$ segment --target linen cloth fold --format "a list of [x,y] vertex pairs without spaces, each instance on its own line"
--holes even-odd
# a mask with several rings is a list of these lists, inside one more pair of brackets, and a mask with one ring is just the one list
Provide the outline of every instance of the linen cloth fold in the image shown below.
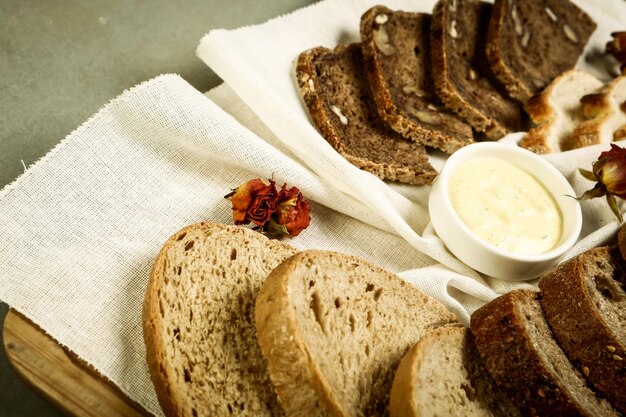
[[[312,225],[289,243],[299,248],[329,249],[354,254],[382,265],[446,304],[466,323],[473,310],[503,292],[519,286],[534,287],[534,282],[514,284],[481,276],[450,255],[431,228],[426,207],[428,188],[388,184],[346,163],[321,138],[309,122],[290,77],[292,62],[304,39],[332,46],[337,32],[325,33],[329,21],[348,38],[354,38],[359,15],[374,2],[328,0],[260,26],[212,33],[200,43],[199,54],[228,83],[204,95],[176,75],[164,75],[138,85],[109,103],[0,193],[0,299],[14,307],[78,355],[154,415],[162,415],[147,370],[141,320],[143,296],[154,259],[165,240],[183,226],[201,220],[231,223],[230,203],[222,197],[243,182],[259,176],[298,186],[312,203]],[[618,226],[604,201],[596,200],[583,203],[585,221],[581,239],[568,256],[611,240]],[[597,146],[548,157],[549,161],[564,173],[579,194],[592,185],[575,172],[578,167],[588,167],[607,146]],[[416,6],[407,1],[391,1],[389,6],[413,10]],[[286,54],[264,54],[278,41]],[[416,3],[428,12],[430,1]],[[299,26],[304,33],[289,30]]]

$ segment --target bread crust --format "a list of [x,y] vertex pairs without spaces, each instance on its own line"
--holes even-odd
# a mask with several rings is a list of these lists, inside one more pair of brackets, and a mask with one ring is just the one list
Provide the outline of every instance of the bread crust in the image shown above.
[[[521,126],[521,111],[511,99],[500,95],[500,107],[504,109],[498,116],[508,117],[509,126],[485,113],[480,109],[471,104],[467,99],[458,89],[453,81],[452,69],[449,64],[451,58],[447,56],[448,50],[446,44],[451,41],[447,30],[449,18],[450,8],[447,1],[441,0],[434,6],[431,33],[433,75],[434,75],[436,89],[438,94],[447,107],[453,110],[470,123],[476,131],[484,132],[487,137],[492,140],[497,140],[509,133],[519,130]],[[469,0],[462,0],[462,7],[492,7],[486,3]],[[491,87],[492,92],[497,93],[495,80],[491,80],[491,74],[480,74]],[[456,0],[455,8],[461,7],[461,0]],[[472,60],[474,56],[467,59]]]
[[568,145],[568,149],[572,149],[589,146],[619,139],[621,135],[620,126],[616,126],[614,130],[609,138],[603,137],[603,129],[607,123],[611,123],[611,118],[620,117],[626,121],[626,115],[622,103],[612,104],[612,96],[619,95],[626,99],[626,76],[620,76],[613,80],[596,93],[584,96],[581,100],[581,104],[583,108],[583,112],[587,120],[579,124],[574,130],[571,141]]
[[[361,18],[360,28],[365,69],[380,116],[395,130],[407,138],[426,145],[435,147],[449,154],[466,145],[474,142],[472,131],[471,127],[455,115],[442,113],[437,116],[441,118],[445,116],[438,124],[428,124],[418,120],[399,109],[392,96],[390,86],[385,78],[384,70],[381,61],[382,57],[376,46],[374,35],[379,26],[375,21],[378,15],[385,15],[389,18],[400,17],[417,20],[421,18],[420,22],[430,22],[430,17],[424,14],[393,11],[386,7],[378,5],[365,12]],[[426,43],[421,49],[420,53],[426,53],[430,49]],[[406,68],[406,72],[412,69],[419,71],[430,71],[429,69],[413,68]],[[432,100],[432,104],[439,108],[439,104]],[[430,42],[428,35],[424,41]],[[432,92],[434,95],[434,84]],[[454,127],[450,126],[454,122]]]
[[[566,85],[571,84],[575,79],[579,84],[596,82],[590,86],[594,91],[602,86],[601,82],[591,75],[579,70],[568,70],[557,77],[540,93],[535,95],[528,100],[525,107],[527,112],[536,126],[528,131],[518,145],[538,154],[545,154],[559,152],[562,150],[571,148],[575,146],[572,142],[571,136],[573,132],[566,136],[561,132],[554,131],[559,127],[556,124],[558,120],[569,117],[576,123],[574,120],[576,116],[569,114],[570,109],[560,111],[568,115],[560,115],[551,102],[552,98],[556,99],[557,90],[563,82]],[[561,136],[556,148],[552,138],[555,134]],[[583,97],[590,97],[586,95]]]
[[[570,360],[614,406],[622,412],[626,413],[626,372],[626,341],[620,339],[614,330],[610,327],[603,317],[590,293],[591,282],[601,278],[590,276],[585,272],[584,264],[601,260],[611,264],[620,276],[623,274],[623,265],[618,248],[601,247],[590,250],[570,260],[542,277],[539,283],[542,296],[541,302],[546,317],[558,341]],[[604,290],[617,298],[625,298],[626,294],[618,281],[604,283]]]
[[320,84],[314,60],[320,55],[351,53],[356,49],[361,49],[360,44],[351,44],[347,46],[339,45],[333,50],[323,47],[318,47],[305,51],[299,55],[296,67],[296,77],[302,98],[316,127],[329,144],[348,161],[358,167],[370,172],[380,178],[415,185],[431,184],[437,173],[428,161],[426,150],[423,146],[401,137],[401,135],[388,127],[389,137],[384,146],[388,146],[384,153],[390,154],[399,150],[413,156],[414,160],[410,165],[396,162],[379,162],[351,153],[342,141],[342,134],[335,125],[330,115],[331,111],[325,102],[320,91]]
[[[540,357],[539,351],[541,347],[534,345],[524,320],[524,313],[519,309],[519,304],[528,302],[539,303],[539,292],[527,290],[514,290],[494,300],[476,311],[471,317],[471,330],[474,335],[478,349],[487,369],[496,381],[507,393],[512,402],[518,407],[523,415],[588,416],[589,411],[578,409],[576,399],[571,397],[567,388],[561,385],[555,371],[546,366]],[[618,415],[609,411],[605,415]]]
[[[164,291],[179,291],[179,288],[171,288],[164,278],[166,269],[169,267],[168,252],[183,240],[187,234],[198,233],[204,238],[210,239],[223,237],[236,245],[247,245],[249,241],[261,244],[258,256],[263,259],[265,252],[285,257],[295,253],[295,249],[281,242],[270,240],[258,233],[245,228],[207,222],[202,222],[189,225],[177,232],[165,242],[157,257],[149,279],[143,304],[142,323],[149,373],[162,409],[166,416],[195,416],[188,400],[191,383],[180,384],[175,376],[181,374],[181,369],[168,358],[168,343],[173,339],[174,335],[165,333],[166,329],[162,312],[177,307],[164,305],[160,295]],[[266,415],[271,416],[283,415],[276,398],[275,398],[264,405],[269,409]],[[208,352],[200,352],[207,357],[197,359],[210,366],[219,366],[218,359],[210,357]],[[222,399],[210,398],[195,398],[200,401],[225,401],[225,392]],[[193,354],[181,349],[176,353],[182,356]],[[265,368],[252,371],[261,375],[267,372]],[[234,286],[239,284],[232,282],[226,282],[222,284]],[[213,411],[213,415],[230,415]],[[246,381],[237,381],[244,385],[252,383]],[[172,323],[182,328],[183,323]],[[202,259],[195,259],[191,262],[202,262]],[[196,411],[197,415],[205,414],[203,411]],[[265,361],[257,349],[260,360]],[[252,394],[264,398],[265,394]],[[269,377],[266,373],[265,378],[269,384]],[[255,355],[250,350],[246,355]],[[266,392],[268,387],[259,387]],[[254,323],[248,323],[253,329]],[[202,404],[196,408],[202,410]],[[235,322],[231,326],[239,326]],[[248,341],[256,344],[256,340]]]
[[496,0],[493,6],[492,13],[488,29],[488,37],[486,51],[488,60],[495,76],[507,90],[510,96],[524,103],[535,94],[511,71],[505,62],[502,52],[506,45],[502,45],[501,41],[504,37],[503,33],[506,19],[509,14],[505,11],[508,7],[507,0]]

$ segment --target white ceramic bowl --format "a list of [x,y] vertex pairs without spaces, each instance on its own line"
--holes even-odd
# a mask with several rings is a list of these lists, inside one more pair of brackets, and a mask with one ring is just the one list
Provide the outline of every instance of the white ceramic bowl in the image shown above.
[[[579,202],[571,196],[576,195],[568,182],[558,170],[539,156],[522,148],[493,142],[482,142],[467,146],[457,151],[450,156],[433,184],[429,197],[429,212],[432,224],[437,234],[452,253],[469,266],[482,273],[496,278],[515,281],[526,280],[539,276],[553,266],[566,251],[571,248],[578,238],[582,225],[582,215]],[[543,184],[552,195],[561,211],[562,219],[562,234],[556,246],[547,252],[536,255],[526,255],[509,252],[495,246],[480,238],[465,225],[454,209],[449,196],[448,187],[451,174],[463,163],[473,159],[487,157],[498,158],[509,162],[530,173]]]

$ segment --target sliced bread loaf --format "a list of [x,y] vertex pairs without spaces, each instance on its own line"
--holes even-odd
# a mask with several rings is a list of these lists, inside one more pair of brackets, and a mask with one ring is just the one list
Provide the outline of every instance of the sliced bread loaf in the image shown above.
[[388,399],[394,373],[402,357],[429,329],[457,324],[456,317],[440,303],[424,294],[420,290],[381,268],[357,257],[327,251],[305,251],[293,256],[274,269],[265,282],[256,302],[256,317],[257,333],[263,353],[267,359],[271,379],[288,416],[381,416],[387,414]]
[[571,361],[592,383],[595,388],[616,408],[626,414],[626,293],[623,288],[624,264],[618,248],[601,247],[589,250],[561,265],[541,278],[539,282],[542,297],[541,302],[546,318],[552,329],[558,342]]
[[144,304],[143,325],[149,370],[162,409],[167,416],[282,416],[282,410],[269,380],[265,361],[256,340],[254,321],[254,300],[267,274],[284,259],[296,252],[293,248],[245,228],[207,223],[199,223],[184,228],[168,240],[158,256],[149,281]]
[[569,148],[578,148],[603,143],[609,143],[619,138],[621,133],[620,130],[626,123],[626,76],[621,76],[616,78],[606,85],[596,93],[584,96],[581,100],[583,108],[583,112],[587,120],[581,123],[574,129]]
[[432,61],[436,90],[446,106],[459,114],[478,131],[484,132],[489,139],[497,140],[508,133],[521,130],[521,109],[517,102],[509,98],[504,90],[500,89],[492,73],[485,55],[485,49],[487,34],[485,29],[488,25],[492,7],[490,4],[475,0],[440,0],[434,8],[431,34],[432,44]]
[[488,32],[487,56],[495,75],[507,89],[510,95],[524,103],[544,88],[561,73],[573,68],[581,55],[589,38],[596,28],[596,24],[588,15],[569,0],[496,0],[494,6]]
[[544,154],[564,151],[566,146],[570,146],[572,133],[577,125],[584,121],[583,111],[580,101],[583,96],[596,92],[602,87],[603,83],[591,74],[578,70],[569,70],[559,76],[539,94],[532,97],[526,104],[526,109],[536,127],[532,128],[520,141],[520,146],[539,154]]
[[417,344],[412,347],[402,360],[395,375],[390,397],[390,417],[454,417],[458,416],[475,417],[490,416],[513,417],[520,414],[497,387],[483,366],[469,329],[461,327],[455,328],[440,328],[426,333]]
[[470,126],[455,114],[445,109],[435,91],[430,62],[430,28],[431,18],[428,14],[393,11],[383,6],[375,6],[364,13],[361,19],[360,28],[365,67],[368,79],[379,114],[393,129],[409,139],[451,153],[461,147],[473,142],[473,134]]
[[487,369],[496,381],[506,392],[511,401],[519,408],[523,415],[554,416],[578,416],[595,417],[620,415],[606,401],[597,397],[587,385],[582,373],[575,369],[554,339],[550,329],[543,315],[538,292],[526,290],[515,290],[497,298],[476,311],[471,317],[471,330],[475,337],[477,347]]
[[398,133],[392,130],[378,114],[364,70],[364,63],[360,44],[352,44],[348,46],[339,46],[333,50],[319,47],[303,52],[299,57],[296,70],[296,74],[301,93],[313,121],[324,138],[344,157],[353,164],[383,179],[413,184],[430,184],[434,179],[436,172],[430,164],[424,146],[413,141],[405,139]]

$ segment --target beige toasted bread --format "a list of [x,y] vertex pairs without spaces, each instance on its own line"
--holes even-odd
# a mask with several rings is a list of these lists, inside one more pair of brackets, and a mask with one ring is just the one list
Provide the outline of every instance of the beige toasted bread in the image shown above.
[[603,86],[602,82],[592,75],[580,70],[569,70],[560,75],[539,94],[531,98],[526,105],[526,109],[535,125],[520,141],[520,146],[539,154],[553,153],[563,151],[565,146],[571,142],[571,137],[575,127],[584,120],[583,111],[580,101],[583,96],[596,92]]
[[403,358],[396,372],[390,396],[390,417],[454,417],[458,416],[473,417],[513,417],[521,415],[498,388],[484,368],[469,329],[458,326],[458,328],[441,328],[428,332]]
[[570,142],[567,148],[570,149],[588,146],[603,143],[609,143],[619,138],[623,133],[622,129],[626,122],[625,101],[626,103],[626,76],[620,76],[613,80],[596,93],[584,96],[581,101],[583,108],[583,113],[587,120],[581,123],[575,128]]
[[149,371],[161,406],[166,416],[281,416],[282,410],[269,380],[265,361],[256,340],[254,321],[254,300],[267,274],[284,259],[297,251],[280,242],[270,240],[258,233],[245,228],[208,223],[197,223],[182,229],[166,242],[157,258],[149,281],[144,304],[143,325]]
[[617,409],[626,414],[626,342],[626,292],[623,287],[626,283],[624,263],[618,247],[599,247],[587,251],[561,265],[544,276],[539,281],[542,297],[541,302],[546,318],[560,345],[568,357],[589,380],[595,388],[599,392]]
[[271,379],[288,416],[371,416],[385,415],[394,372],[403,355],[429,330],[442,326],[457,325],[457,318],[440,303],[404,281],[379,267],[357,257],[326,251],[305,251],[292,256],[274,269],[265,282],[256,302],[256,317],[257,333],[263,353],[267,359]]

